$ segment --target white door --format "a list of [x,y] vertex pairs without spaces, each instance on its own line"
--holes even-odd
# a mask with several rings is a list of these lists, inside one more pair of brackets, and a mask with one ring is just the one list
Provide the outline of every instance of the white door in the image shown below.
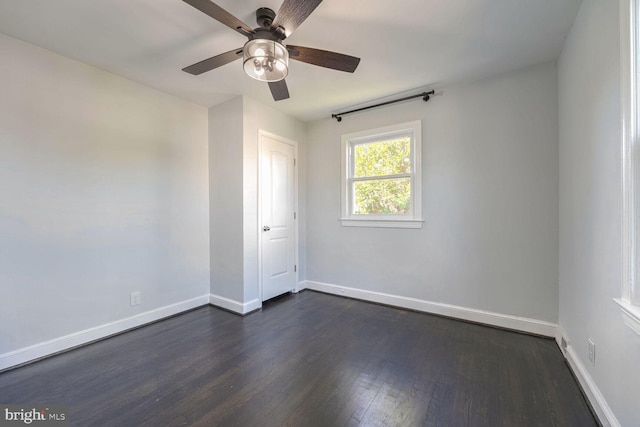
[[295,268],[295,250],[296,240],[294,211],[295,207],[295,187],[294,160],[295,150],[294,146],[271,135],[260,132],[260,145],[261,149],[260,158],[260,198],[261,222],[260,227],[261,239],[261,264],[262,302],[293,290],[295,286],[296,277]]

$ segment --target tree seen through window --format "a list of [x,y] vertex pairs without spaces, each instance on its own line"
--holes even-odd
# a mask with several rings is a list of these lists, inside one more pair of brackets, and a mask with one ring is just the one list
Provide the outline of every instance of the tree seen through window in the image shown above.
[[403,215],[409,213],[411,204],[411,141],[409,137],[403,137],[353,145],[353,176],[354,214],[359,215]]

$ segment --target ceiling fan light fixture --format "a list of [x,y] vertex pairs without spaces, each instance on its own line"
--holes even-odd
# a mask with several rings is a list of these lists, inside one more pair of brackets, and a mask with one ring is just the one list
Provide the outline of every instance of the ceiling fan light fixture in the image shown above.
[[243,48],[243,67],[246,74],[257,80],[271,82],[279,81],[285,78],[288,73],[289,54],[285,46],[277,41],[259,38],[248,41]]

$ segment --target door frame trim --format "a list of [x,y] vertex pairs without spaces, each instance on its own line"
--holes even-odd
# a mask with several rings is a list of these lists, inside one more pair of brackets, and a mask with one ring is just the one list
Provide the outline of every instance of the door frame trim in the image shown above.
[[296,215],[294,219],[294,261],[296,268],[294,274],[294,285],[293,292],[298,292],[299,276],[299,229],[300,215],[298,201],[298,194],[299,190],[298,181],[299,160],[298,151],[298,142],[258,128],[258,157],[257,161],[258,165],[257,175],[258,185],[258,192],[257,196],[258,202],[257,223],[258,243],[258,285],[259,297],[261,304],[263,301],[263,268],[262,237],[264,233],[262,231],[262,189],[263,185],[262,178],[263,137],[267,137],[288,145],[292,146],[294,150],[294,154],[295,164],[293,172],[294,186],[294,198],[293,202]]

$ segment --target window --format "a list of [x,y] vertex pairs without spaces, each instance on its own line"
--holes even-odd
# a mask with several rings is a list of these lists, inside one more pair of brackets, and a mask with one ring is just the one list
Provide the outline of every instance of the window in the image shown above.
[[341,222],[343,226],[410,228],[418,228],[422,227],[421,207],[421,121],[410,122],[346,135],[342,135],[342,215]]
[[623,283],[621,299],[614,299],[621,306],[624,322],[640,335],[640,223],[639,219],[640,211],[640,92],[638,85],[640,78],[640,0],[621,0],[621,33],[622,129],[623,209]]

